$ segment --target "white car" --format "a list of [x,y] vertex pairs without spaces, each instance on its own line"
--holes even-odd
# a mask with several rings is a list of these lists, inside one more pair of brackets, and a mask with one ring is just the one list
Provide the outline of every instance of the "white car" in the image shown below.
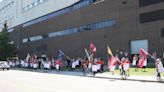
[[4,61],[0,61],[0,69],[6,70],[5,69],[9,70],[10,68],[9,64],[7,63],[9,62]]

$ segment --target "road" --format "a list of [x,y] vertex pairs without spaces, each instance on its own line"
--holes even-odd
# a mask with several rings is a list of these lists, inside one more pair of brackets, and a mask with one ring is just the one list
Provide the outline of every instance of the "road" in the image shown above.
[[164,91],[164,84],[162,83],[145,82],[135,81],[130,81],[111,79],[104,79],[98,78],[84,77],[67,75],[53,74],[44,73],[30,72],[24,71],[10,70],[8,71],[0,71],[0,92],[113,92],[123,92],[127,91],[138,92],[160,92]]

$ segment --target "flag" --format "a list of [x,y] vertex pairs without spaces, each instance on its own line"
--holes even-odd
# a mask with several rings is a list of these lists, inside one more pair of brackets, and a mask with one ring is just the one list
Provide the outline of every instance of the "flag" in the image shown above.
[[26,58],[26,62],[28,62],[30,59],[30,54],[28,53]]
[[63,54],[59,53],[58,55],[58,59],[61,58],[65,57],[64,56]]
[[96,48],[94,44],[91,42],[90,45],[90,49],[92,53],[95,53],[96,52]]
[[139,56],[141,57],[139,60],[138,65],[141,69],[144,65],[144,61],[145,63],[148,55],[148,53],[149,52],[145,51],[142,47],[139,52]]
[[88,59],[90,62],[90,57],[88,52],[86,48],[85,47],[85,52]]
[[58,60],[59,58],[63,58],[65,55],[63,51],[59,50]]
[[109,47],[108,45],[107,50],[108,54],[112,56],[113,58],[113,54],[110,48]]
[[115,57],[111,57],[109,60],[109,69],[110,71],[114,71],[116,66],[117,59]]
[[139,52],[140,57],[141,56],[146,55],[148,55],[148,53],[149,52],[145,51],[142,47]]

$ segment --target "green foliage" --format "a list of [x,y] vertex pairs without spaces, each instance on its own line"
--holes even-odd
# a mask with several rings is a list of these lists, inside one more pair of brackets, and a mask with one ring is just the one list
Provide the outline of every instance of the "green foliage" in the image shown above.
[[6,23],[5,22],[3,29],[2,27],[2,31],[0,33],[0,60],[6,60],[6,58],[12,56],[15,49],[15,46],[12,44],[10,44],[9,35],[8,31],[7,33],[8,28]]

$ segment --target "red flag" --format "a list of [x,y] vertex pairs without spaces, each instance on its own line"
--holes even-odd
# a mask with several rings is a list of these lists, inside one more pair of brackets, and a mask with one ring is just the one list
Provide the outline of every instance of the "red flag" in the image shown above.
[[111,68],[116,66],[117,58],[113,57],[112,56],[109,60],[109,70],[111,70],[113,69]]
[[90,49],[92,53],[95,53],[96,52],[96,48],[94,44],[91,42],[90,45]]
[[144,65],[144,63],[147,58],[148,54],[147,50],[146,52],[142,47],[139,52],[139,56],[141,57],[139,60],[138,65],[141,69]]

